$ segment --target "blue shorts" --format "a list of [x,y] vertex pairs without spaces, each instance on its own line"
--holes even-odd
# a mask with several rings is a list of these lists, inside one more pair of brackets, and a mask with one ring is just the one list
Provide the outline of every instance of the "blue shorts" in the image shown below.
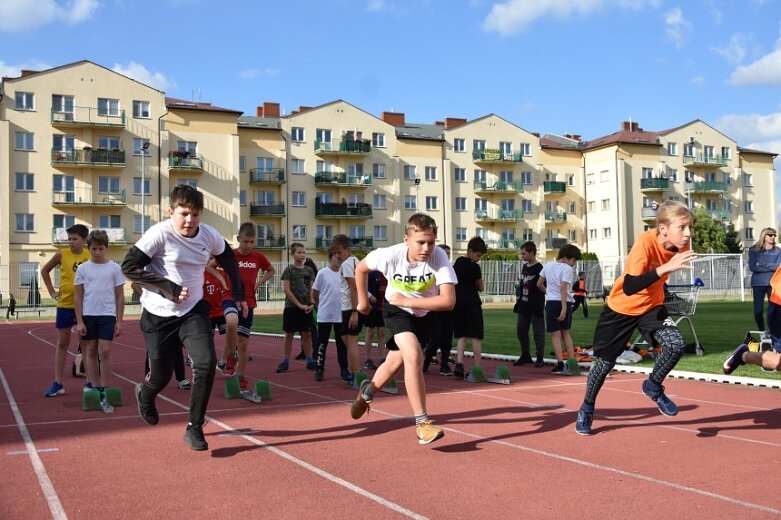
[[113,341],[114,337],[114,332],[116,321],[116,317],[112,316],[83,316],[83,320],[86,327],[86,334],[82,335],[80,339],[87,340],[102,340]]
[[547,332],[553,332],[561,330],[567,330],[571,329],[573,313],[573,302],[566,302],[567,308],[566,316],[563,321],[559,321],[558,318],[562,309],[562,302],[558,300],[550,300],[546,302],[546,313],[545,320],[547,328]]
[[239,312],[238,331],[238,335],[246,338],[250,338],[253,321],[253,313],[254,309],[248,309],[248,313],[245,319]]
[[56,311],[56,320],[55,325],[57,329],[69,329],[76,325],[76,317],[74,309],[60,308],[58,307]]

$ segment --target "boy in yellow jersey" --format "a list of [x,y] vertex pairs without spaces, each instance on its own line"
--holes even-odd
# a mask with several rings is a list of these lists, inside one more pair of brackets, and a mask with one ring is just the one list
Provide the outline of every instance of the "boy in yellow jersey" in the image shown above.
[[[74,283],[76,271],[79,265],[91,259],[90,252],[85,246],[89,231],[87,227],[81,224],[77,224],[67,229],[69,248],[62,248],[45,264],[41,271],[41,277],[51,298],[57,301],[56,321],[55,325],[58,331],[57,340],[57,346],[55,352],[54,380],[44,393],[44,397],[53,397],[65,393],[62,381],[67,353],[71,335],[71,330],[76,324],[76,316],[74,306]],[[59,287],[55,290],[51,277],[51,271],[59,265],[60,274]]]

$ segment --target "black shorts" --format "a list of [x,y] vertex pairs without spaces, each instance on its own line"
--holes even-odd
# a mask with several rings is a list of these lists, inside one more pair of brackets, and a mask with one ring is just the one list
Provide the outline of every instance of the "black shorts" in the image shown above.
[[204,359],[208,358],[208,365],[216,365],[216,358],[214,351],[213,335],[208,317],[209,303],[201,299],[189,312],[182,316],[158,316],[144,309],[140,321],[140,327],[143,332],[148,354],[150,360],[168,359],[172,360],[177,351],[180,352],[183,344],[197,361],[196,354]]
[[383,308],[383,316],[385,324],[388,328],[390,333],[390,338],[386,343],[387,350],[399,350],[393,337],[397,334],[405,332],[413,332],[417,337],[420,344],[425,346],[432,324],[430,312],[422,317],[416,317],[408,312],[394,305],[385,302]]
[[636,327],[652,346],[656,346],[654,335],[656,331],[665,328],[677,328],[663,305],[654,308],[645,314],[638,316],[631,316],[617,313],[605,305],[596,325],[593,347],[595,356],[611,362],[616,360],[626,348]]
[[312,314],[304,311],[296,307],[285,307],[283,311],[283,330],[285,333],[304,332],[310,332],[312,327]]
[[475,305],[467,306],[461,305],[457,305],[453,310],[453,334],[455,338],[465,338],[484,339],[484,326],[482,308],[480,305]]
[[562,302],[559,300],[550,300],[546,302],[545,312],[546,330],[548,332],[552,332],[571,329],[573,314],[573,302],[566,302],[567,310],[565,319],[560,322],[558,318],[562,309]]
[[352,312],[348,310],[342,310],[342,336],[355,336],[359,335],[362,329],[363,325],[363,316],[359,313],[357,313],[358,317],[358,321],[356,327],[351,329],[349,326],[349,322]]
[[116,321],[116,317],[114,316],[102,315],[104,316],[83,316],[83,321],[86,327],[86,334],[80,337],[84,340],[102,340],[113,341]]
[[372,308],[369,314],[363,317],[363,325],[368,328],[374,328],[383,327],[385,324],[383,317],[383,314],[381,309]]

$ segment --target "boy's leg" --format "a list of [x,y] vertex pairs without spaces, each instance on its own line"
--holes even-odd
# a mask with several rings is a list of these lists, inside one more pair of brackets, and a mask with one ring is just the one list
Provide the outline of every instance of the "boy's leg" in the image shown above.
[[71,338],[71,326],[66,326],[68,327],[58,329],[57,338],[57,347],[55,353],[55,363],[54,380],[62,383],[63,378],[65,363],[67,356],[68,348]]
[[99,364],[99,372],[100,376],[99,380],[93,381],[93,385],[105,388],[105,387],[109,386],[110,378],[112,371],[112,354],[111,352],[112,340],[100,339],[98,342],[97,347],[99,354],[100,363]]
[[[399,349],[404,367],[404,378],[405,386],[410,404],[414,415],[418,416],[426,413],[426,394],[425,383],[421,369],[423,360],[423,357],[417,337],[413,332],[405,332],[394,335],[395,342]],[[379,380],[376,384],[381,385],[388,382]],[[389,372],[393,367],[392,363],[388,368]]]
[[98,339],[92,339],[90,340],[81,340],[83,358],[85,370],[86,371],[85,384],[91,384],[94,386],[100,386],[100,372],[98,358]]
[[193,361],[192,369],[193,377],[190,398],[190,424],[198,426],[203,424],[209,399],[212,389],[215,375],[216,357],[214,350],[213,335],[209,326],[208,311],[200,301],[193,310],[185,316],[179,334],[182,342],[186,346]]
[[533,334],[536,350],[536,359],[535,366],[542,366],[545,352],[545,332],[544,317],[541,315],[533,315],[530,317],[531,321]]
[[249,309],[246,318],[239,316],[238,321],[237,337],[238,357],[238,364],[236,370],[237,375],[242,376],[246,373],[246,369],[248,360],[248,343],[251,332],[253,321],[254,309]]
[[569,329],[561,329],[561,335],[568,355],[568,359],[572,359],[574,356],[574,346],[572,338]]
[[530,343],[528,334],[531,324],[531,317],[519,312],[516,317],[516,336],[519,342],[520,348],[520,359],[526,359],[531,357],[530,352]]
[[561,343],[561,333],[560,329],[555,331],[551,332],[551,340],[554,353],[557,362],[562,363],[563,359]]
[[679,329],[673,326],[669,326],[657,330],[653,335],[654,339],[662,346],[662,351],[656,358],[650,379],[660,386],[668,374],[673,369],[684,353],[685,347],[685,341]]

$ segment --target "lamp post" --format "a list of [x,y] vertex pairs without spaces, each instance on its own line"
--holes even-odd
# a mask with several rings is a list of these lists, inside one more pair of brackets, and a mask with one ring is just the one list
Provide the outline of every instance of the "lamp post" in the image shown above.
[[150,145],[149,141],[144,141],[141,148],[141,198],[141,234],[143,235],[145,231],[145,199],[146,195],[145,182],[145,156]]

